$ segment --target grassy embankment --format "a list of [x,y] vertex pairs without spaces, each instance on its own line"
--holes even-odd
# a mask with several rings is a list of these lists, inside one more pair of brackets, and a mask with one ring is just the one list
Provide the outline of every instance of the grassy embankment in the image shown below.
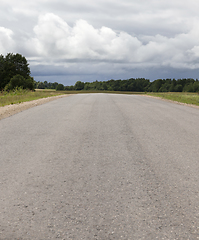
[[151,96],[158,97],[165,99],[179,102],[187,104],[191,104],[199,106],[199,95],[198,93],[194,93],[180,92],[181,93],[177,92],[169,92],[167,93],[148,93],[146,94]]
[[38,99],[50,97],[58,95],[64,94],[64,92],[51,90],[49,91],[34,91],[21,90],[17,90],[17,91],[6,93],[8,92],[0,92],[0,107],[7,105],[19,103],[30,101]]

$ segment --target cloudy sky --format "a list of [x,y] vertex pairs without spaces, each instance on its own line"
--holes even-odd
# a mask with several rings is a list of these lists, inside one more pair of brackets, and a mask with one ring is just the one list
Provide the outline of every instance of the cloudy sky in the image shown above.
[[199,1],[193,0],[99,0],[36,0],[32,1],[22,0],[1,0],[0,5],[0,54],[5,55],[9,52],[20,53],[28,59],[33,78],[38,81],[58,82],[67,85],[72,85],[77,81],[88,81],[116,79],[122,79],[142,77],[152,80],[160,78],[199,78]]

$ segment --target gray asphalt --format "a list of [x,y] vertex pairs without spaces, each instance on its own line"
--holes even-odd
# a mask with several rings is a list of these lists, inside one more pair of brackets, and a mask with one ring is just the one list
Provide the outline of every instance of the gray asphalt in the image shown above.
[[55,239],[100,239],[104,240],[121,239],[131,240],[144,239],[150,240],[159,239],[188,239],[192,240],[199,239],[199,110],[197,109],[142,96],[129,95],[93,94],[80,94],[60,99],[27,110],[0,121],[0,240],[28,239],[32,240]]

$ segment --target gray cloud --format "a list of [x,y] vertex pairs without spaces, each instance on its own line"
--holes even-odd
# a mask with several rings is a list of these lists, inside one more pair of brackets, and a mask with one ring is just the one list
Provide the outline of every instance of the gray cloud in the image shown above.
[[76,0],[71,2],[60,0],[51,0],[47,1],[41,0],[30,1],[18,0],[17,2],[13,0],[2,0],[0,12],[0,53],[5,54],[8,52],[19,52],[27,57],[30,63],[32,74],[37,80],[46,78],[53,79],[55,76],[65,84],[72,81],[81,80],[85,80],[92,81],[98,79],[104,80],[112,78],[117,79],[123,79],[131,77],[144,77],[152,79],[170,77],[180,77],[187,76],[196,78],[199,67],[199,19],[197,11],[199,6],[199,2],[192,0],[188,1],[169,0],[165,1],[151,0],[132,1],[128,0],[119,1],[107,0],[86,1]]

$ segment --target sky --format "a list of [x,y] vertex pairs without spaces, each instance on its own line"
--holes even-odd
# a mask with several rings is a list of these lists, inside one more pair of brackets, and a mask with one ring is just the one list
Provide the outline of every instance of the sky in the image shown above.
[[33,77],[37,81],[59,82],[65,85],[74,85],[76,81],[91,82],[96,80],[103,81],[113,79],[146,78],[152,81],[161,78],[199,78],[199,1],[193,0],[116,0],[36,0],[32,1],[22,0],[1,0],[0,5],[0,54],[19,53],[26,57]]

